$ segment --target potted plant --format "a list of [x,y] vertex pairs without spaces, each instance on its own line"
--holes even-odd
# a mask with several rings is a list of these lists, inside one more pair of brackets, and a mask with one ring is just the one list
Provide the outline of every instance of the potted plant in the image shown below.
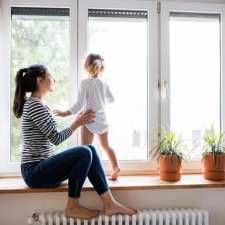
[[203,166],[203,170],[204,178],[209,180],[213,180],[217,181],[224,180],[225,164],[225,150],[223,138],[224,134],[221,131],[215,132],[214,128],[212,127],[209,132],[205,132],[203,139],[205,143],[203,150],[202,156]]
[[157,158],[159,162],[159,168],[160,178],[161,180],[170,181],[179,181],[181,178],[181,166],[182,160],[184,156],[181,150],[182,148],[181,139],[178,137],[176,135],[173,131],[169,131],[165,133],[161,139],[161,140],[154,149],[154,153],[153,158]]

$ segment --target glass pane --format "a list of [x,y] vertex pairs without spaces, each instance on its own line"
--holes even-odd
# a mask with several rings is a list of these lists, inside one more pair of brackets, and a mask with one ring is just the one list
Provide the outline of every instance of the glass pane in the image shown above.
[[213,125],[216,129],[220,128],[220,17],[188,16],[183,15],[178,17],[174,16],[170,16],[170,93],[171,101],[170,110],[171,128],[180,134],[181,134],[185,143],[191,151],[191,159],[199,159],[202,146],[202,138],[205,131],[209,129]]
[[[11,44],[12,42],[11,57],[11,106],[13,101],[15,86],[15,76],[18,69],[34,64],[38,64],[38,63],[47,65],[49,69],[56,81],[56,90],[48,99],[48,103],[51,108],[65,108],[69,105],[68,98],[69,63],[69,17],[39,16],[19,16],[13,15],[12,18],[11,31],[12,35]],[[21,146],[22,142],[20,124],[11,111],[11,161],[19,161],[20,159]],[[67,120],[60,119],[59,127],[63,127],[67,124]],[[65,142],[58,147],[63,148],[67,146],[67,142]]]
[[[98,53],[102,55],[105,60],[106,69],[101,79],[105,79],[110,86],[115,96],[115,103],[106,107],[106,112],[110,127],[109,132],[109,142],[114,149],[119,160],[146,160],[147,156],[148,142],[147,138],[148,126],[148,112],[147,110],[148,106],[147,102],[148,96],[148,88],[147,51],[148,47],[147,40],[147,19],[143,18],[119,18],[89,17],[88,53]],[[108,159],[102,151],[102,157],[106,160]]]

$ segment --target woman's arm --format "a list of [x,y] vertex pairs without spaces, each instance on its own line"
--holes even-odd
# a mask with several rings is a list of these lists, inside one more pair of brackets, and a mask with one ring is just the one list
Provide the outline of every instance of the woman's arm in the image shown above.
[[39,101],[33,101],[29,106],[29,116],[30,118],[38,128],[42,134],[48,138],[53,144],[58,145],[69,137],[70,137],[73,132],[74,131],[80,126],[83,124],[90,122],[93,118],[94,116],[92,112],[88,112],[84,113],[83,114],[78,116],[71,125],[71,126],[67,128],[60,131],[58,131],[56,124],[52,115],[44,105]]

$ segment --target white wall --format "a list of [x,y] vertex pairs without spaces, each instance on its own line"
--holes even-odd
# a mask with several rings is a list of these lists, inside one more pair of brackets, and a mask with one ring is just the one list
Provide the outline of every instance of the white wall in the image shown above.
[[[122,202],[130,206],[137,208],[143,208],[180,207],[195,207],[208,209],[210,213],[210,225],[225,225],[225,188],[219,189],[196,189],[188,190],[157,190],[123,191],[117,191],[113,192],[114,196]],[[67,194],[65,193],[45,193],[31,194],[25,193],[27,194],[0,194],[0,225],[27,225],[27,218],[34,212],[49,210],[63,210]],[[93,208],[101,208],[101,203],[100,199],[95,192],[83,192],[81,199],[81,203],[86,206]]]

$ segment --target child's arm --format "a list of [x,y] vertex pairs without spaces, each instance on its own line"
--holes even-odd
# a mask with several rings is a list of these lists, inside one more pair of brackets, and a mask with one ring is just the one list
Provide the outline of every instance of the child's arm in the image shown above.
[[78,94],[77,99],[75,103],[68,111],[69,112],[71,113],[69,114],[75,114],[81,110],[85,103],[86,95],[85,87],[84,86],[84,82],[81,82],[80,86],[78,90]]
[[106,98],[109,103],[113,103],[115,100],[115,99],[110,88],[108,84],[106,84]]
[[69,110],[65,111],[55,110],[53,111],[54,115],[62,117],[65,117],[71,115],[71,112]]

